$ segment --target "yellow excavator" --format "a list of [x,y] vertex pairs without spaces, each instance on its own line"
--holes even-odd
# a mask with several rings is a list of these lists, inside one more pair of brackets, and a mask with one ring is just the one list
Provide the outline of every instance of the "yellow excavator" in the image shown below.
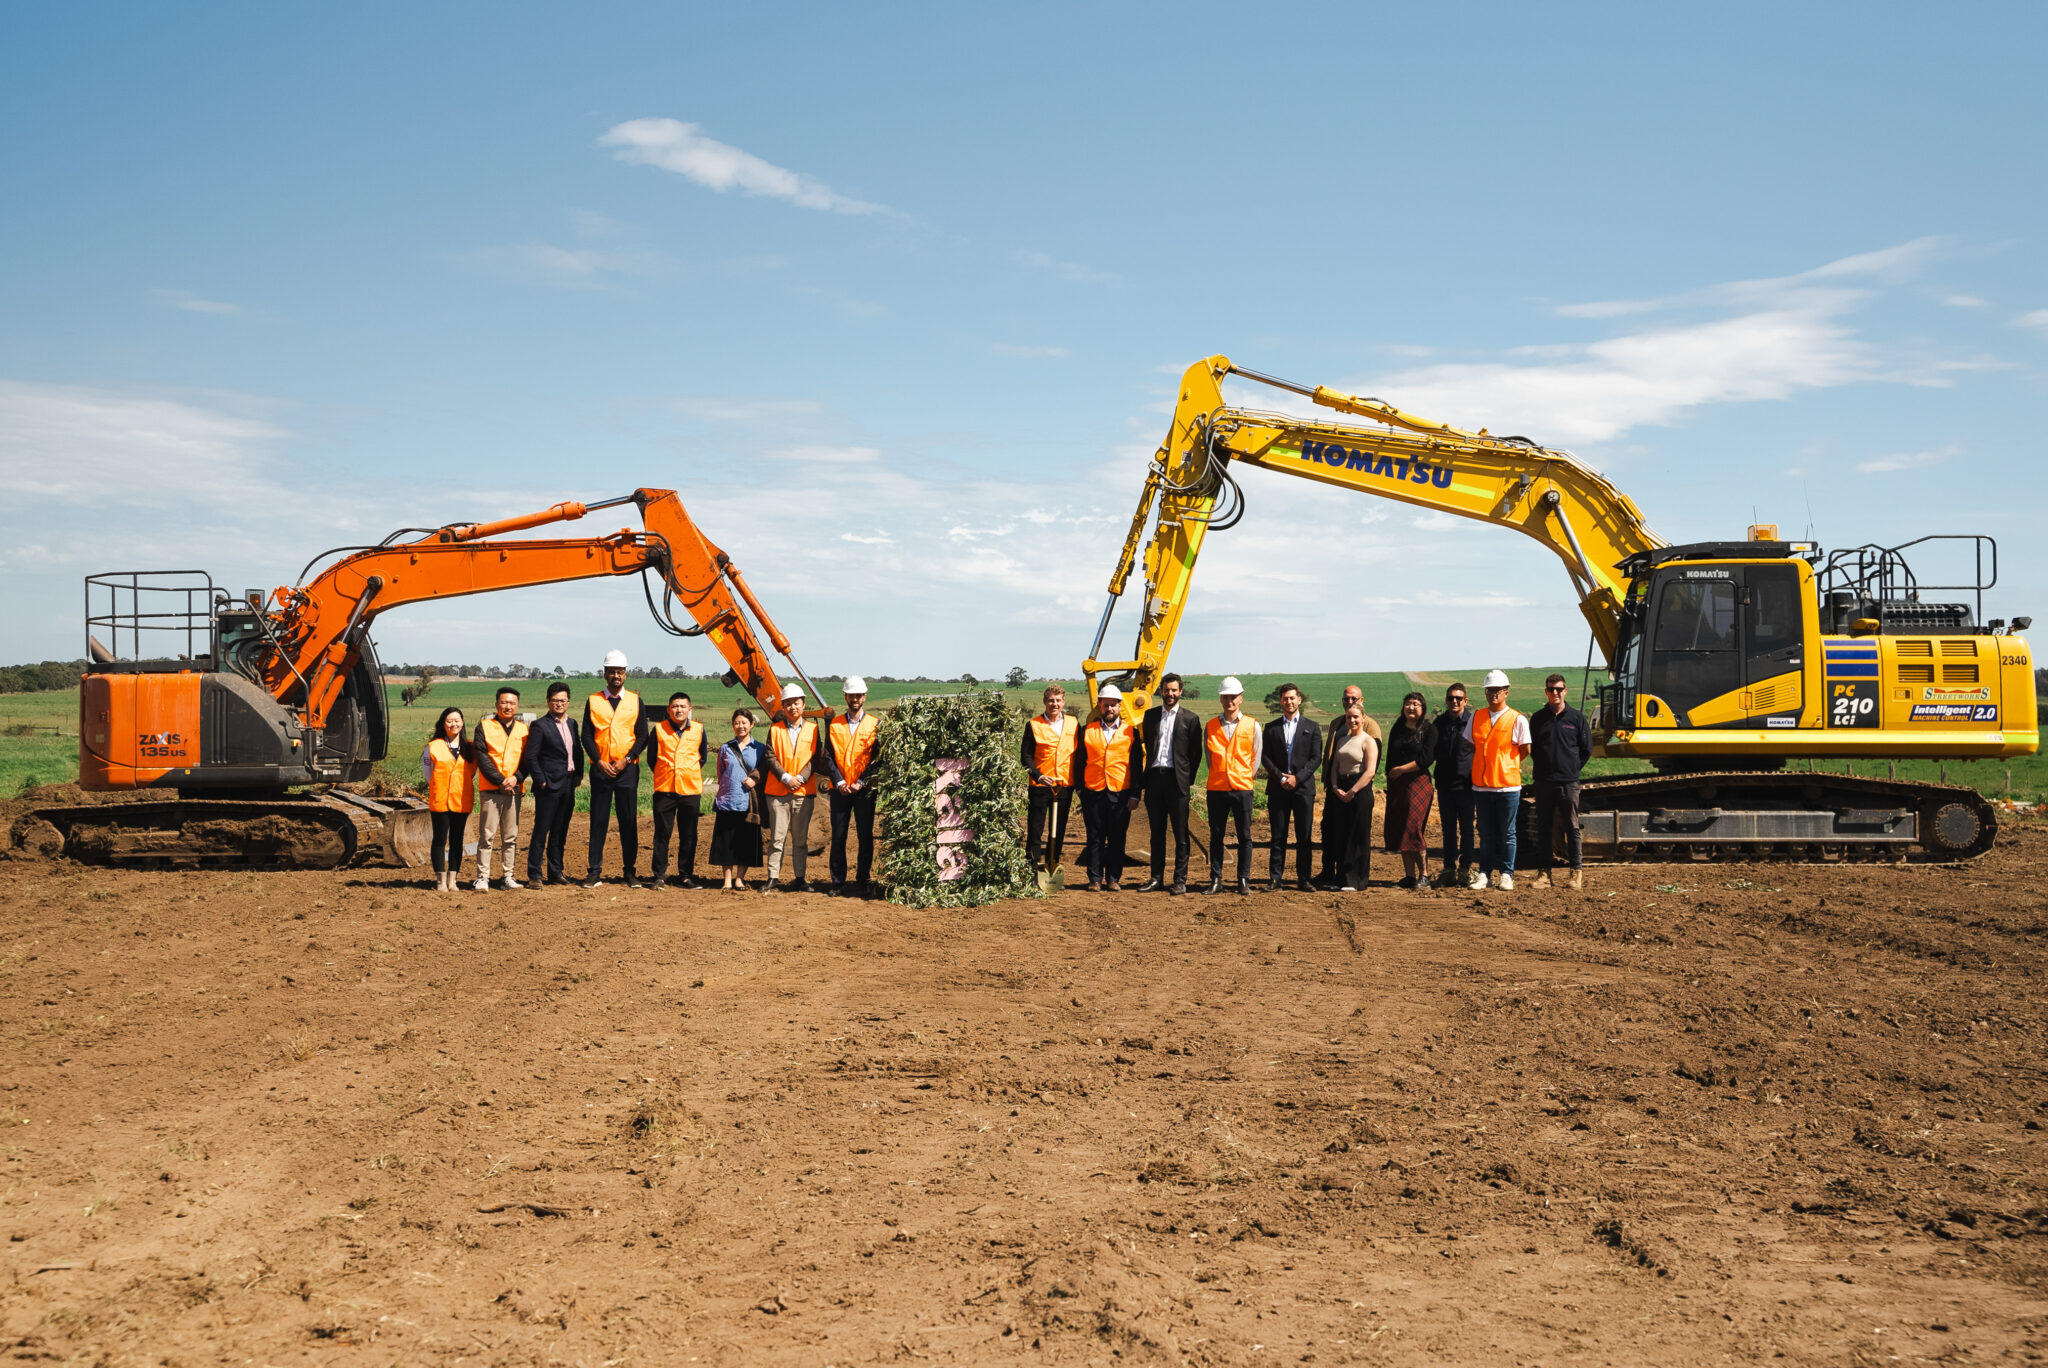
[[[1995,840],[1996,810],[1972,788],[1849,772],[1857,760],[2002,758],[2035,754],[2040,745],[2032,657],[2022,633],[2032,619],[1983,622],[1982,594],[1996,583],[1997,544],[1987,536],[1928,536],[1896,547],[1862,546],[1830,552],[1752,526],[1747,540],[1673,545],[1653,534],[1632,499],[1567,451],[1424,419],[1382,401],[1251,372],[1219,354],[1183,373],[1171,429],[1150,466],[1085,671],[1092,702],[1101,683],[1117,683],[1133,718],[1148,706],[1187,604],[1196,560],[1208,535],[1234,526],[1245,512],[1239,472],[1258,467],[1519,531],[1548,546],[1565,565],[1607,670],[1593,724],[1598,755],[1648,759],[1653,773],[1588,781],[1582,795],[1587,846],[1617,859],[1773,854],[1809,859],[1916,854],[1951,860],[1982,854]],[[1298,395],[1353,422],[1260,411],[1227,403],[1221,387],[1230,376]],[[1103,644],[1142,547],[1144,595],[1136,645],[1129,659],[1104,658]],[[1962,554],[1974,568],[1967,583],[1923,584],[1910,566],[1919,549]]]

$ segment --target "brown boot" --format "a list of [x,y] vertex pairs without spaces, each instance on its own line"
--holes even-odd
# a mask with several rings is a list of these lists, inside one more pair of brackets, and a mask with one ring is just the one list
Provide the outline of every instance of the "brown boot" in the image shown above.
[[1534,888],[1548,889],[1553,886],[1550,872],[1544,871],[1538,873],[1530,885]]
[[1582,891],[1584,887],[1583,871],[1579,869],[1572,869],[1568,881],[1568,887],[1574,891]]

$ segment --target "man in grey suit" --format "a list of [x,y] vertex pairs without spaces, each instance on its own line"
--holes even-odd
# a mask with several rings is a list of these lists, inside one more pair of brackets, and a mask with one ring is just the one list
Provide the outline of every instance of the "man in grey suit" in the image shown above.
[[1297,884],[1302,891],[1311,891],[1311,833],[1316,777],[1322,758],[1321,733],[1316,723],[1301,714],[1302,696],[1296,684],[1286,682],[1277,692],[1282,715],[1269,722],[1264,729],[1262,768],[1266,774],[1271,858],[1268,892],[1279,891],[1284,877],[1289,824],[1295,827]]
[[1190,855],[1190,792],[1204,753],[1203,724],[1190,710],[1179,706],[1184,687],[1180,675],[1170,673],[1161,678],[1160,703],[1144,715],[1135,744],[1145,766],[1142,789],[1151,824],[1151,876],[1138,892],[1154,891],[1164,886],[1166,839],[1170,825],[1174,841],[1175,866],[1170,895],[1185,895]]

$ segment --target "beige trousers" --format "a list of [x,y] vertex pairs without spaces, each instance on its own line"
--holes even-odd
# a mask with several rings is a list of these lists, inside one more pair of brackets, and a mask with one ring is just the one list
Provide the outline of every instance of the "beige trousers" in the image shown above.
[[480,834],[477,849],[477,878],[491,879],[491,853],[495,847],[500,853],[500,878],[515,878],[515,860],[519,821],[520,798],[516,792],[506,789],[477,791]]
[[799,881],[806,877],[808,838],[815,795],[768,795],[767,799],[769,823],[769,847],[766,854],[765,872],[767,880],[772,883],[778,880],[786,848],[789,853],[793,875]]

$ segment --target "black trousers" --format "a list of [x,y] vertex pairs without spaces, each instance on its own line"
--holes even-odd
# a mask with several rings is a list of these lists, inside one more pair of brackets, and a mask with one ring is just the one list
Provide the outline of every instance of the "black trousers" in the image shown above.
[[653,838],[652,875],[659,878],[667,876],[669,848],[672,832],[676,839],[678,855],[676,871],[679,878],[693,877],[697,851],[702,795],[655,792],[652,803],[654,830]]
[[1270,878],[1276,880],[1284,878],[1289,827],[1291,822],[1295,830],[1297,879],[1305,883],[1311,878],[1311,827],[1314,805],[1314,788],[1305,784],[1291,791],[1276,785],[1268,787],[1268,811],[1270,827]]
[[1151,877],[1156,880],[1163,879],[1169,825],[1173,838],[1175,856],[1173,882],[1185,884],[1190,858],[1190,798],[1182,789],[1176,771],[1170,767],[1153,767],[1146,771],[1144,785],[1145,804],[1151,825],[1150,856]]
[[627,767],[616,778],[606,777],[599,770],[591,785],[589,841],[588,846],[588,877],[600,878],[608,826],[615,812],[618,820],[623,873],[627,877],[636,877],[638,826],[638,769],[636,765]]
[[1130,812],[1127,792],[1083,790],[1081,797],[1086,836],[1084,859],[1090,882],[1115,882],[1123,876]]
[[1461,868],[1477,861],[1474,794],[1469,784],[1438,784],[1437,799],[1441,832],[1443,862],[1446,868]]
[[1339,801],[1327,791],[1324,822],[1325,862],[1332,885],[1364,890],[1369,883],[1376,793],[1369,786],[1348,802]]
[[1225,860],[1225,835],[1228,824],[1234,821],[1237,835],[1237,877],[1241,881],[1251,878],[1252,843],[1250,833],[1255,798],[1251,790],[1209,790],[1206,795],[1209,830],[1209,862],[1213,878],[1222,878]]
[[1580,784],[1547,781],[1536,785],[1535,804],[1538,827],[1536,868],[1547,871],[1553,867],[1554,859],[1556,825],[1560,817],[1566,826],[1568,866],[1576,871],[1583,867],[1583,839],[1580,812]]
[[537,781],[534,788],[535,814],[533,829],[530,834],[526,868],[527,881],[532,884],[542,883],[544,859],[546,879],[559,882],[565,878],[563,864],[569,827],[574,812],[576,787],[565,780],[557,784],[542,788]]
[[875,791],[871,788],[863,788],[855,793],[843,794],[834,790],[829,793],[830,824],[829,867],[831,881],[835,886],[845,884],[847,875],[846,842],[850,824],[854,829],[857,846],[856,879],[865,885],[870,879],[874,849],[873,831],[876,801]]
[[464,845],[463,837],[468,817],[468,813],[435,811],[431,813],[430,859],[436,873],[459,872],[463,861]]
[[[1042,864],[1049,868],[1061,865],[1073,788],[1052,788],[1033,785],[1028,788],[1026,858],[1034,869],[1041,866],[1041,853],[1047,855]],[[1050,820],[1050,846],[1043,845],[1047,834],[1048,816]]]

